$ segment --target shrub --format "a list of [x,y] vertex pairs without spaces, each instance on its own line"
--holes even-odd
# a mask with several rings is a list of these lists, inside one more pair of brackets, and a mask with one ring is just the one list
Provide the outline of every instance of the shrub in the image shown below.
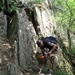
[[29,2],[33,2],[38,3],[44,2],[46,0],[29,0]]
[[55,70],[53,74],[54,75],[68,75],[65,71],[57,70]]

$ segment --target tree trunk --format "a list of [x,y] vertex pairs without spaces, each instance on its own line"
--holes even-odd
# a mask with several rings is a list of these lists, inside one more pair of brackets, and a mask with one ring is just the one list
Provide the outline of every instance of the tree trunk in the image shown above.
[[68,41],[69,45],[69,51],[71,48],[71,41],[69,29],[67,28],[68,39],[69,43]]

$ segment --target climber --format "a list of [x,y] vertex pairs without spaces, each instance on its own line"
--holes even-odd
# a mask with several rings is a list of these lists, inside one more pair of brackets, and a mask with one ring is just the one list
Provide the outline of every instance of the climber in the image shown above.
[[46,51],[48,55],[50,55],[51,58],[52,54],[54,54],[57,49],[57,38],[53,36],[47,36],[49,37],[44,37],[41,39],[37,41],[38,48],[39,47],[40,47],[42,51],[42,52],[44,56]]

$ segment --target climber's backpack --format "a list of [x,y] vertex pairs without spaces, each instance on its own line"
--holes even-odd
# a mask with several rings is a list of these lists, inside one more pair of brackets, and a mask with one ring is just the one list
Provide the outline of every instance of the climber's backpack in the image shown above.
[[50,42],[56,44],[58,42],[57,38],[52,36],[47,36],[49,37],[45,37],[45,39],[50,39]]

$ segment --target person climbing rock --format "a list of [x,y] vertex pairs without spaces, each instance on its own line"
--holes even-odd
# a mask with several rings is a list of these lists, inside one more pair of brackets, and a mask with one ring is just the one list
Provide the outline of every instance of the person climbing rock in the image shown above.
[[[46,52],[47,52],[48,55],[50,55],[51,58],[52,54],[54,54],[57,49],[58,46],[57,46],[57,43],[58,41],[56,37],[52,36],[43,37],[42,39],[39,40],[37,40],[37,45],[38,45],[38,47],[40,47],[42,51],[43,55],[46,55]],[[47,51],[46,51],[47,50]]]

